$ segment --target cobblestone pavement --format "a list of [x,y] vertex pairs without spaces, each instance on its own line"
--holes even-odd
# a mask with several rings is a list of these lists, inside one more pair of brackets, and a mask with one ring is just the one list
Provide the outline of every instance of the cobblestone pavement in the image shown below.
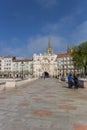
[[87,130],[87,90],[85,89],[81,89],[81,88],[77,90],[70,89],[69,90],[65,84],[60,82],[56,79],[46,78],[48,79],[39,79],[31,83],[30,83],[26,86],[14,89],[10,91],[0,92],[0,130]]

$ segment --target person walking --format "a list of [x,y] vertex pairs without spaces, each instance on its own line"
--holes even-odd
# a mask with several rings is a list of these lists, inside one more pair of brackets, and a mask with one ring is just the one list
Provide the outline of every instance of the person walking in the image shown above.
[[72,88],[73,84],[73,78],[71,74],[69,74],[68,79],[68,84],[69,88]]

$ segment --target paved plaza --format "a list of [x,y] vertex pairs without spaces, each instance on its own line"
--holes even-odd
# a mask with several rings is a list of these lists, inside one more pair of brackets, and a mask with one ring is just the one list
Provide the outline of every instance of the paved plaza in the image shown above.
[[59,79],[48,78],[46,79],[39,79],[28,84],[28,85],[8,91],[1,91],[0,94],[0,130],[87,130],[87,90],[85,89],[80,88],[77,90],[67,88],[67,84],[64,83],[60,81],[57,80]]

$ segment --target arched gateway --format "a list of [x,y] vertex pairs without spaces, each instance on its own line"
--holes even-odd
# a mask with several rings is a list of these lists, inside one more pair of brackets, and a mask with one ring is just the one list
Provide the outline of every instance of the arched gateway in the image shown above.
[[45,78],[46,76],[48,79],[50,75],[49,74],[46,70],[44,73]]
[[57,54],[56,56],[53,52],[53,49],[51,45],[50,40],[48,42],[48,46],[47,51],[43,54],[38,55],[34,54],[33,57],[33,76],[36,77],[41,77],[44,72],[45,77],[46,76],[47,77],[52,76],[50,77],[57,76],[57,69],[58,71],[57,62]]

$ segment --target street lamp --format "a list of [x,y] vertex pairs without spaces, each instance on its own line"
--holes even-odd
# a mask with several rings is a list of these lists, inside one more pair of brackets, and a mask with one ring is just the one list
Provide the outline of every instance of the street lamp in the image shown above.
[[21,77],[23,81],[24,76],[23,78],[23,70],[24,62],[22,60],[21,64],[22,68],[22,77]]
[[62,65],[63,69],[63,77],[64,75],[64,65]]
[[76,62],[74,60],[74,76],[76,72]]

